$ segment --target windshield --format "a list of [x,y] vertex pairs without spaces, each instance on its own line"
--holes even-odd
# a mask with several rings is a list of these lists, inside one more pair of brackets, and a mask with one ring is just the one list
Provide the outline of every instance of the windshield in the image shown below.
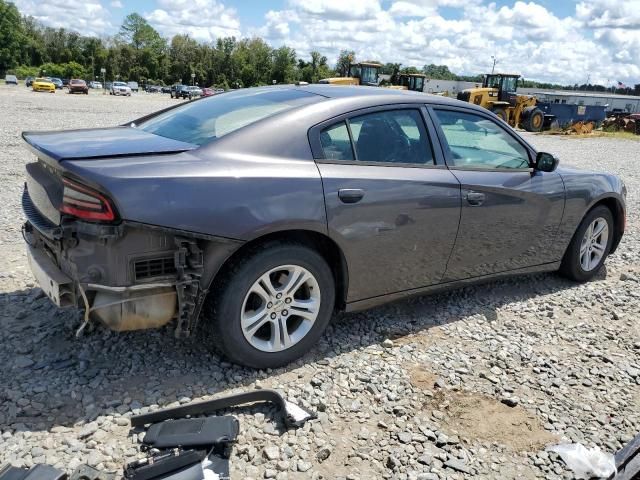
[[500,75],[487,75],[484,86],[490,88],[501,89],[507,92],[515,92],[517,89],[517,83],[518,77],[504,77]]
[[517,78],[515,77],[505,77],[503,80],[503,90],[507,92],[515,92],[517,89]]
[[275,89],[267,87],[240,90],[222,95],[213,96],[198,100],[160,114],[139,125],[139,129],[158,135],[194,144],[201,145],[262,119],[296,107],[320,101],[323,97],[300,90],[286,89]]
[[123,82],[113,82],[112,85],[115,86],[126,86],[128,85]]
[[361,66],[361,84],[369,84],[378,85],[378,69],[375,67],[365,66]]

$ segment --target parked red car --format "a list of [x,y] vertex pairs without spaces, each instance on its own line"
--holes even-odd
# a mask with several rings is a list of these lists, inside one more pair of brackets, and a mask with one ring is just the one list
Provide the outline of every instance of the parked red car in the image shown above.
[[206,97],[215,95],[217,93],[211,88],[202,88],[202,97]]
[[69,93],[81,93],[88,94],[89,89],[85,81],[80,79],[71,79],[69,82],[68,86],[69,90]]

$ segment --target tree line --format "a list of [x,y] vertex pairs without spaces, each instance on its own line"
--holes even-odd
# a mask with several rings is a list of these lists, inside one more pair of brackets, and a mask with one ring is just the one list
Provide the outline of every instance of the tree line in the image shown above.
[[[193,82],[201,86],[235,88],[301,81],[316,83],[319,79],[335,76],[349,76],[349,65],[356,62],[355,51],[342,49],[334,68],[330,67],[326,57],[313,50],[307,58],[300,58],[292,48],[285,45],[275,49],[258,37],[237,39],[233,37],[218,38],[214,43],[199,42],[185,34],[176,35],[169,39],[164,38],[141,15],[134,13],[127,16],[116,35],[102,38],[81,35],[70,30],[45,26],[32,17],[22,15],[14,4],[5,0],[0,0],[0,76],[10,73],[22,78],[41,75],[64,78],[102,79],[101,68],[106,70],[106,80],[122,80],[153,84],[191,83],[194,74]],[[380,72],[390,76],[391,83],[397,83],[398,76],[403,73],[422,73],[431,79],[482,82],[482,75],[467,76],[454,74],[446,65],[425,64],[422,68],[404,67],[399,63],[384,63]],[[521,85],[535,88],[576,89],[605,91],[605,87],[600,85],[568,86],[528,80]],[[628,87],[613,89],[617,93],[640,94],[640,84],[633,89]]]
[[234,88],[300,81],[314,82],[335,74],[328,65],[326,57],[313,50],[308,59],[298,58],[294,49],[287,46],[273,48],[260,38],[221,37],[214,43],[199,42],[187,35],[176,35],[166,40],[140,14],[132,13],[126,17],[116,36],[101,38],[81,35],[69,29],[46,27],[32,17],[21,15],[14,3],[0,0],[0,75],[11,73],[21,77],[43,75],[66,78],[102,79],[101,69],[105,69],[107,80],[129,80],[156,84],[191,83],[194,74],[193,82],[203,86]]

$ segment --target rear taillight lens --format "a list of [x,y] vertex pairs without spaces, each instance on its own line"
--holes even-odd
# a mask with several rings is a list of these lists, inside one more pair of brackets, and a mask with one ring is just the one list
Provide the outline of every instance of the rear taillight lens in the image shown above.
[[103,221],[112,221],[116,219],[115,210],[110,201],[103,195],[91,188],[64,178],[63,181],[64,185],[63,200],[60,209],[62,213],[68,214],[84,220]]

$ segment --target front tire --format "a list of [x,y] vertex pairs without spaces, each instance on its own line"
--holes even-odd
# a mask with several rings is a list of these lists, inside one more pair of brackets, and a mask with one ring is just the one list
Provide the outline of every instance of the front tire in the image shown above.
[[526,115],[523,127],[529,132],[538,132],[542,131],[543,126],[544,122],[544,113],[538,108],[532,108]]
[[324,331],[332,315],[335,299],[335,283],[331,269],[321,255],[315,251],[297,244],[274,242],[243,258],[223,274],[212,290],[214,296],[207,301],[205,313],[212,325],[214,346],[233,362],[255,368],[275,368],[286,365],[302,356],[312,348]]
[[566,277],[578,282],[585,282],[591,279],[597,274],[610,252],[614,236],[614,221],[612,213],[607,207],[600,205],[589,211],[580,224],[563,258],[559,272]]

